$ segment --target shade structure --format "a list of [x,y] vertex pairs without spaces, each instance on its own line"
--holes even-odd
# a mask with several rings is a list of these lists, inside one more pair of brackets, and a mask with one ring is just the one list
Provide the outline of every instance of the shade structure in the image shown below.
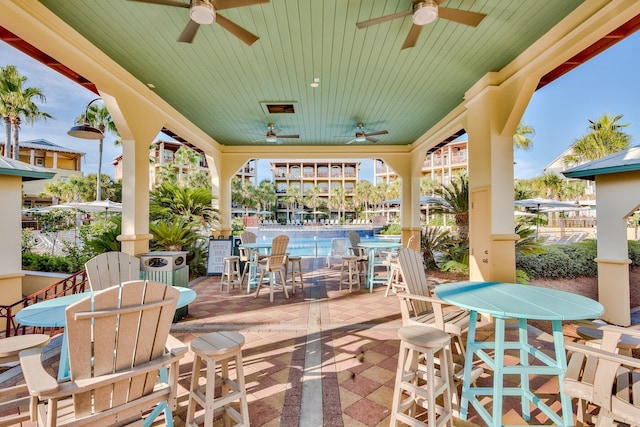
[[[438,197],[423,195],[424,196],[420,196],[420,203],[421,205],[428,204],[432,204],[443,203],[443,199]],[[381,202],[381,204],[401,204],[401,199],[399,198],[396,198],[387,200]]]
[[107,199],[103,201],[99,201],[76,203],[67,203],[66,206],[72,207],[87,212],[122,212],[122,203],[113,202]]
[[528,208],[534,210],[539,211],[544,208],[566,208],[579,207],[578,203],[564,201],[560,201],[551,199],[536,198],[529,199],[517,200],[513,203],[517,206]]
[[272,211],[263,210],[255,212],[257,215],[272,215],[273,213]]

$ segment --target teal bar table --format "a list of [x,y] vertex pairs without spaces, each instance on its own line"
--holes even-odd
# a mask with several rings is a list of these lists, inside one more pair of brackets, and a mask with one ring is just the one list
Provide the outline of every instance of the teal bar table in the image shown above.
[[[525,421],[530,422],[530,403],[535,405],[556,425],[573,426],[573,416],[570,398],[563,392],[563,380],[567,365],[561,321],[598,318],[605,310],[601,304],[591,299],[573,293],[530,285],[495,282],[459,282],[440,285],[435,290],[436,296],[446,302],[470,310],[470,318],[460,412],[461,419],[466,421],[470,402],[488,426],[502,426],[503,396],[520,396],[522,407],[522,415]],[[529,389],[529,375],[558,377],[562,413],[559,415]],[[551,320],[555,358],[544,354],[528,342],[527,320]],[[471,387],[470,380],[474,357],[480,358],[493,372],[493,387]],[[476,342],[475,337],[478,312],[493,315],[495,322],[495,342]],[[506,341],[505,336],[505,319],[518,319],[518,341]],[[516,350],[519,354],[519,363],[505,366],[505,354],[506,350]],[[504,387],[504,375],[520,375],[520,387]],[[480,397],[492,396],[492,409],[491,413],[481,404]],[[529,363],[529,355],[541,362],[534,365]],[[486,350],[494,350],[493,358]]]
[[271,253],[270,252],[272,245],[271,239],[270,241],[265,241],[253,243],[249,243],[241,244],[240,247],[250,249],[251,253],[249,264],[248,276],[247,281],[247,294],[249,294],[253,288],[257,285],[258,280],[257,273],[258,271],[259,253],[261,249],[265,249],[265,254]]
[[[368,274],[368,279],[367,286],[372,293],[375,284],[379,284],[386,285],[390,274],[390,266],[383,263],[383,261],[378,260],[377,253],[379,251],[388,250],[392,250],[394,251],[402,247],[401,243],[389,240],[387,241],[383,241],[367,242],[361,241],[358,246],[369,249]],[[387,270],[384,276],[375,276],[375,268],[382,266]]]

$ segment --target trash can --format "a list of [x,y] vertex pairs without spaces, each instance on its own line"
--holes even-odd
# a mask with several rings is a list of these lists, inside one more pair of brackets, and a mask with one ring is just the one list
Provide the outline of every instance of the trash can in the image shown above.
[[[189,269],[186,261],[187,251],[157,251],[140,255],[141,265],[141,278],[145,280],[153,280],[173,286],[188,287],[189,279]],[[188,306],[176,309],[176,314],[174,317],[174,322],[183,318],[188,312]]]

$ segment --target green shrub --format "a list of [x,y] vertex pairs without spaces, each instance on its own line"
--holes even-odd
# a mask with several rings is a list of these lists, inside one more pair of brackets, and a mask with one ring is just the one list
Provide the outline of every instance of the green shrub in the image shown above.
[[[66,273],[72,274],[82,269],[85,260],[87,259],[82,260],[76,257],[64,256],[58,256],[47,254],[38,254],[30,252],[25,252],[22,256],[22,266],[24,270],[49,272]],[[80,267],[77,265],[81,263]]]
[[380,234],[385,235],[400,235],[401,233],[401,225],[396,223],[392,223],[386,225],[381,229]]
[[634,267],[640,266],[640,241],[631,240],[629,241],[628,242],[628,248],[629,258],[631,261],[631,266]]
[[583,242],[565,245],[547,246],[544,253],[525,256],[521,254],[516,254],[516,268],[522,270],[531,278],[571,278],[579,276],[590,276],[592,277],[597,275],[597,265],[594,260],[597,255],[597,249],[595,240],[587,240]]

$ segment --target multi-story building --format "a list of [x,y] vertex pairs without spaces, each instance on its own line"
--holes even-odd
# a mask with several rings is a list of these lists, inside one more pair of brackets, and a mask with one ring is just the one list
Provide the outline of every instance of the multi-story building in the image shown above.
[[572,153],[572,148],[570,147],[562,153],[551,162],[543,169],[543,173],[548,174],[553,174],[558,176],[567,182],[576,181],[584,182],[586,186],[584,195],[587,199],[591,200],[595,199],[595,181],[570,178],[566,178],[561,172],[577,165],[576,163],[567,161],[567,157]]
[[[360,166],[360,161],[347,161],[331,159],[327,160],[312,160],[291,159],[287,160],[275,160],[270,163],[276,192],[278,213],[277,220],[281,222],[291,219],[300,208],[289,203],[289,188],[297,189],[297,193],[302,197],[313,187],[320,189],[319,196],[322,200],[322,204],[326,205],[333,189],[342,189],[348,204],[352,206],[359,174]],[[339,213],[337,209],[330,210],[337,219]]]
[[[150,150],[150,189],[155,188],[158,184],[162,168],[171,165],[176,169],[177,173],[187,173],[188,165],[180,165],[176,163],[176,153],[180,148],[184,146],[181,142],[157,140],[152,143]],[[241,168],[236,175],[245,182],[249,182],[257,186],[257,159],[252,159]],[[122,179],[122,153],[111,162],[115,169],[114,176],[116,180]],[[205,156],[200,154],[195,170],[207,172],[208,174],[208,169]]]
[[[453,177],[468,170],[468,160],[467,141],[454,141],[446,144],[431,151],[426,154],[422,169],[422,176],[431,178],[439,184],[448,185]],[[375,159],[374,180],[375,184],[384,183],[390,183],[394,181],[398,178],[397,174],[387,165],[380,159]]]
[[[63,147],[44,139],[19,141],[19,160],[23,162],[42,169],[48,172],[55,172],[54,178],[29,181],[23,182],[23,207],[28,208],[48,206],[52,204],[52,198],[40,196],[47,184],[54,182],[63,182],[67,180],[72,176],[83,176],[81,169],[81,159],[86,154],[69,148]],[[3,154],[6,152],[4,142],[0,142],[0,148]]]

